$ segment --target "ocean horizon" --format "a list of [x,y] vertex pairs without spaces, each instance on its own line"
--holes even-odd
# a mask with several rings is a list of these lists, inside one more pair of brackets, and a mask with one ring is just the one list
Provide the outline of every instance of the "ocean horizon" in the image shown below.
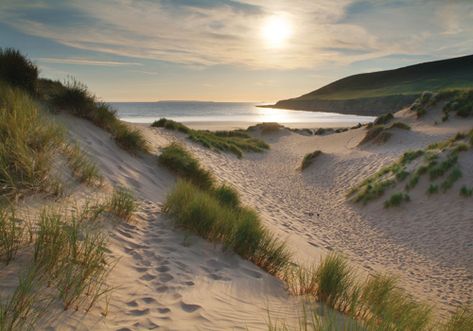
[[273,108],[257,107],[266,103],[242,102],[223,102],[201,101],[173,101],[139,102],[108,102],[112,107],[117,110],[118,117],[122,120],[134,123],[150,123],[161,118],[166,118],[185,123],[204,122],[225,122],[230,123],[239,122],[251,124],[266,122],[276,122],[289,125],[306,123],[312,125],[319,123],[322,125],[329,123],[338,124],[341,126],[354,125],[359,123],[363,124],[373,121],[374,117],[370,116],[348,115],[329,112],[290,110]]

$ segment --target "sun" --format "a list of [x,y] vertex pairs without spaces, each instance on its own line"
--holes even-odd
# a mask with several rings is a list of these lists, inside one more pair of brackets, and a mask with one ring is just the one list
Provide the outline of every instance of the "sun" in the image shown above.
[[292,27],[290,22],[285,16],[281,15],[274,15],[266,19],[262,27],[262,36],[265,41],[267,45],[273,48],[279,48],[284,46],[286,42],[292,34]]

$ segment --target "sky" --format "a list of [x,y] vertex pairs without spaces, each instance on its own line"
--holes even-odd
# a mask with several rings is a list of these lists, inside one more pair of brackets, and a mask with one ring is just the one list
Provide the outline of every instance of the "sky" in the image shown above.
[[65,81],[73,77],[85,83],[102,101],[200,100],[270,102],[304,94],[347,75],[394,68],[416,63],[473,54],[473,0],[273,0],[0,0],[0,47],[14,47],[27,55],[39,66],[42,77]]

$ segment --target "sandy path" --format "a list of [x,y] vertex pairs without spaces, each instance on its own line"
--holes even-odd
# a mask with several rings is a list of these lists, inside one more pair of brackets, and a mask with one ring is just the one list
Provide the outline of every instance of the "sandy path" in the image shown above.
[[[283,132],[263,138],[271,145],[271,150],[263,154],[249,154],[240,160],[231,155],[215,153],[190,142],[181,135],[159,129],[154,129],[157,135],[185,142],[198,158],[221,179],[235,185],[242,193],[245,201],[263,213],[266,222],[286,237],[302,260],[333,250],[342,252],[368,272],[382,271],[399,275],[402,286],[418,296],[434,304],[441,315],[459,305],[473,301],[473,205],[470,201],[459,198],[457,186],[453,189],[454,193],[428,198],[425,194],[425,185],[421,183],[420,188],[412,193],[413,201],[404,208],[385,210],[382,205],[383,199],[364,207],[354,205],[346,201],[345,196],[349,188],[390,162],[398,158],[405,150],[424,147],[430,143],[448,138],[457,132],[472,127],[472,122],[452,120],[444,124],[433,126],[430,117],[421,123],[405,112],[400,112],[398,116],[412,125],[413,131],[407,132],[398,130],[387,144],[381,146],[355,147],[364,135],[364,129],[353,130],[339,134],[320,137],[306,137],[288,132]],[[318,149],[325,153],[315,161],[313,166],[302,174],[296,170],[304,154]],[[462,182],[473,183],[473,158],[469,159],[462,167],[464,174]]]

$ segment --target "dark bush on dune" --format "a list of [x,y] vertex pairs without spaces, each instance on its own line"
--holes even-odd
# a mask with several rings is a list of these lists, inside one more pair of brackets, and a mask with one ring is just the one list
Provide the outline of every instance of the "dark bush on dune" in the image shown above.
[[7,83],[11,86],[20,88],[34,95],[36,91],[36,84],[38,77],[38,68],[26,57],[17,50],[9,48],[3,49],[0,48],[0,80],[1,80]]
[[374,124],[375,125],[381,125],[386,124],[394,118],[394,117],[392,113],[388,113],[380,116],[375,119]]

